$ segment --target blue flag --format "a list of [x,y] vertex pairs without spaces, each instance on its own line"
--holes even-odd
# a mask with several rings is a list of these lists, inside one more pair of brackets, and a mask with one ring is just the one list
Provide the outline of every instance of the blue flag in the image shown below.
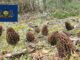
[[0,22],[17,22],[18,20],[18,5],[0,5]]

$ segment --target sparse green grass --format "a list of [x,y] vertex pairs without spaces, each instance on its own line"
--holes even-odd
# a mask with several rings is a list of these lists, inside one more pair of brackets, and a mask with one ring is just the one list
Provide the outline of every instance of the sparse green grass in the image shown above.
[[78,16],[79,15],[78,11],[74,10],[76,11],[68,11],[57,9],[59,10],[54,11],[56,12],[51,13],[52,16],[59,19],[62,19],[73,16]]

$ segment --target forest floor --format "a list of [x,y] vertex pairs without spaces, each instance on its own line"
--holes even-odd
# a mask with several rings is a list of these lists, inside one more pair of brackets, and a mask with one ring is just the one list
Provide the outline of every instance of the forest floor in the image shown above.
[[[56,60],[58,59],[57,50],[55,46],[51,46],[48,42],[48,36],[44,36],[40,33],[38,34],[34,32],[34,26],[39,26],[40,28],[41,29],[44,24],[47,24],[48,25],[49,33],[49,34],[55,31],[67,31],[65,28],[64,22],[67,21],[69,21],[72,25],[76,27],[76,28],[70,31],[69,31],[72,35],[71,37],[74,41],[74,39],[77,40],[77,34],[80,30],[80,18],[78,17],[71,17],[63,19],[59,19],[50,17],[46,18],[47,17],[35,17],[39,15],[34,16],[33,14],[33,16],[28,18],[27,17],[25,18],[20,16],[18,16],[22,18],[19,18],[19,22],[17,23],[18,22],[12,23],[7,22],[1,23],[0,24],[1,25],[2,25],[4,29],[2,36],[0,38],[0,53],[7,51],[5,52],[10,53],[14,52],[14,53],[22,50],[26,48],[27,50],[27,52],[24,56],[23,54],[20,58],[17,59],[19,60],[39,60],[37,59],[42,60],[53,60],[53,57],[55,57],[55,60]],[[6,40],[6,29],[9,27],[13,27],[15,30],[20,36],[20,40],[16,46],[12,46],[7,43]],[[26,33],[28,30],[32,30],[33,31],[36,38],[36,42],[32,43],[30,43],[26,42]],[[80,60],[80,56],[79,58],[76,54],[72,54],[71,58],[69,59],[72,60]],[[80,44],[79,44],[77,45],[76,46],[80,51]],[[4,60],[8,60],[10,59],[4,58]],[[16,59],[18,58],[14,58],[13,60],[18,60]],[[34,48],[31,48],[32,47]]]

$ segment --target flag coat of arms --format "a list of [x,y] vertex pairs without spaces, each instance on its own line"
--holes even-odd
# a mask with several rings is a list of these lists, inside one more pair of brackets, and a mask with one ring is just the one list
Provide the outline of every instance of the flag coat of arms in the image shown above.
[[0,22],[17,22],[18,20],[18,6],[16,5],[0,5]]

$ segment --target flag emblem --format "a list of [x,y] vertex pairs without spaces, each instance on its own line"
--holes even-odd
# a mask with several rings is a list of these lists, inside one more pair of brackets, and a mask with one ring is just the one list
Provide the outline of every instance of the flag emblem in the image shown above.
[[18,6],[16,5],[0,5],[0,22],[17,22],[18,20]]

